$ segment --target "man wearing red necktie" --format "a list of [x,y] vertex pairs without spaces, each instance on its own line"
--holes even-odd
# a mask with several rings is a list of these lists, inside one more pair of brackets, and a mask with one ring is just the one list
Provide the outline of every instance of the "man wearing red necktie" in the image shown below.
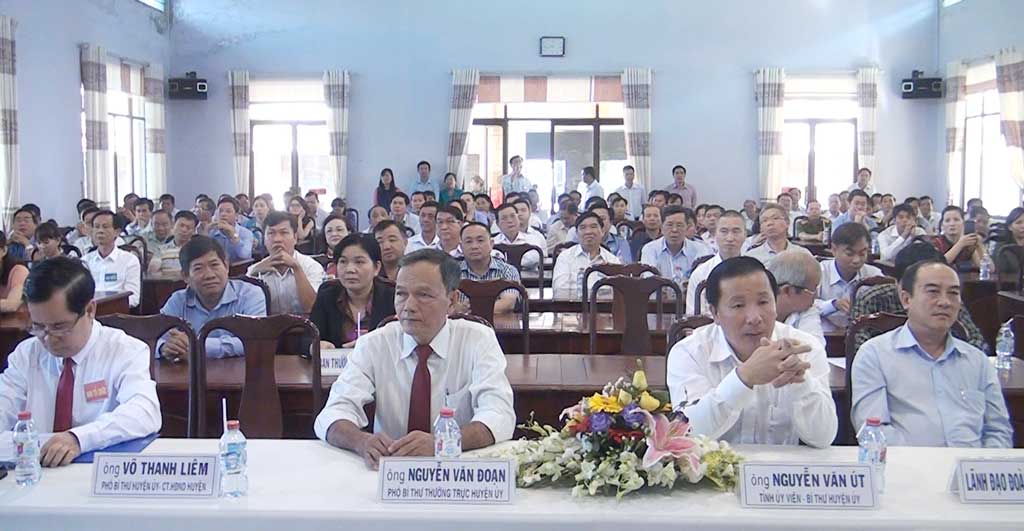
[[[447,318],[457,294],[460,272],[457,262],[445,253],[432,249],[421,249],[403,257],[399,264],[395,295],[397,320],[359,338],[343,372],[332,388],[330,398],[314,424],[317,435],[332,445],[357,452],[371,468],[377,468],[380,458],[388,456],[434,456],[433,424],[441,407],[451,407],[461,428],[463,449],[468,450],[484,447],[510,438],[515,424],[512,391],[505,374],[505,359],[492,328],[467,320]],[[372,433],[362,431],[369,423],[363,407],[372,402],[376,406]]]

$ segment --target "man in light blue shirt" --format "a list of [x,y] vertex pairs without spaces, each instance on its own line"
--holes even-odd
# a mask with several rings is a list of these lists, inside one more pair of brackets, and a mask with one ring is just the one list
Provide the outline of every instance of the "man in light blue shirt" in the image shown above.
[[657,268],[663,277],[671,279],[678,284],[687,279],[696,260],[703,256],[714,254],[712,250],[702,242],[693,241],[686,238],[687,222],[687,212],[683,207],[675,206],[666,206],[662,213],[662,237],[648,243],[642,248],[640,262]]
[[852,418],[854,426],[859,426],[869,417],[879,417],[889,444],[915,446],[994,447],[1012,448],[1012,430],[997,373],[981,350],[949,334],[961,305],[960,282],[955,271],[942,261],[925,261],[909,266],[900,281],[900,299],[908,314],[906,325],[863,343],[852,365]]
[[217,215],[213,222],[208,234],[227,251],[228,264],[252,259],[253,243],[253,232],[237,223],[240,210],[238,201],[230,196],[224,196],[219,199],[217,206]]
[[868,230],[872,230],[878,227],[877,222],[871,217],[869,208],[870,200],[869,196],[864,192],[860,190],[854,190],[849,193],[848,198],[848,210],[834,219],[832,223],[832,233],[834,234],[837,229],[844,224],[849,223],[858,223],[864,226]]
[[[196,235],[180,249],[180,257],[182,272],[188,287],[173,293],[161,310],[161,314],[182,318],[190,324],[196,333],[209,321],[215,318],[237,315],[266,316],[266,299],[262,289],[245,281],[228,279],[228,266],[224,249],[210,237]],[[213,331],[205,343],[207,356],[213,358],[240,356],[244,354],[241,340],[223,330]],[[189,346],[185,333],[172,329],[158,342],[158,350],[162,356],[175,360],[188,358]]]
[[509,161],[511,169],[511,173],[502,177],[502,188],[503,192],[506,196],[510,193],[528,193],[534,186],[527,177],[521,173],[523,163],[523,159],[518,155],[514,155]]
[[409,195],[415,192],[425,192],[429,191],[434,193],[436,198],[439,191],[439,185],[430,177],[431,166],[428,161],[422,160],[417,165],[417,177],[413,179],[408,191]]

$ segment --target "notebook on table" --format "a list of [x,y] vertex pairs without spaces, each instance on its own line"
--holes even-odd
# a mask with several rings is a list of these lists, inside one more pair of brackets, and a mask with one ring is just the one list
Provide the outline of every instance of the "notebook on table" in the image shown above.
[[[159,437],[158,432],[145,437],[126,441],[101,449],[84,453],[75,458],[71,463],[92,463],[94,459],[95,453],[101,452],[108,453],[138,453],[145,449],[151,443]],[[0,469],[14,469],[16,464],[12,448],[10,452],[4,452],[0,457]],[[40,436],[40,442],[41,447],[47,441],[52,434],[46,434],[46,436]]]

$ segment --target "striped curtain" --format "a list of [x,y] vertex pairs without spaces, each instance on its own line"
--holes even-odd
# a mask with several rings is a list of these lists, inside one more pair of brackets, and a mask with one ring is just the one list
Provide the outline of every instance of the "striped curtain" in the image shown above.
[[858,68],[857,75],[857,94],[859,113],[857,125],[859,137],[858,142],[858,168],[868,168],[876,173],[876,161],[875,157],[878,105],[878,91],[879,71],[877,67]]
[[0,16],[0,210],[0,224],[5,232],[9,231],[14,211],[18,208],[20,201],[20,182],[18,145],[17,102],[15,60],[15,43],[14,32],[16,28],[16,21],[6,16]]
[[324,93],[324,99],[329,111],[327,123],[329,134],[331,170],[334,177],[334,188],[336,197],[345,198],[347,189],[348,127],[348,112],[350,100],[350,74],[346,71],[330,70],[325,72],[323,77]]
[[162,65],[152,64],[144,68],[143,88],[144,104],[144,113],[146,124],[146,192],[148,197],[155,198],[166,192],[166,141],[165,118],[165,79]]
[[781,68],[764,68],[756,71],[756,94],[758,117],[759,157],[758,161],[759,171],[759,194],[762,199],[772,200],[781,188],[785,171],[785,163],[782,147],[782,138],[784,123],[783,107],[785,91],[785,71]]
[[949,188],[948,204],[960,204],[962,199],[962,179],[964,148],[964,128],[966,116],[966,65],[961,62],[952,62],[947,65],[945,84],[945,116],[946,138],[947,180]]
[[479,83],[479,71],[475,69],[453,70],[452,77],[452,101],[450,115],[449,140],[447,162],[447,171],[454,173],[459,176],[465,153],[473,106],[476,100]]
[[996,78],[999,95],[1001,128],[1005,141],[1007,158],[1010,165],[1010,171],[1011,175],[1018,186],[1024,188],[1024,54],[1013,49],[1003,50],[996,54]]
[[651,170],[650,138],[651,134],[651,103],[650,99],[652,76],[651,69],[629,68],[624,71],[621,81],[624,106],[624,122],[627,156],[634,168],[639,183],[647,190],[653,190],[653,177]]
[[107,57],[105,49],[99,46],[90,44],[81,44],[80,49],[81,79],[84,95],[83,99],[85,119],[85,177],[83,185],[84,197],[93,199],[102,208],[110,208],[119,204],[114,196],[113,175],[109,150],[109,138],[107,116]]
[[236,186],[236,193],[249,193],[250,157],[251,146],[249,112],[249,71],[229,71],[228,76],[231,101],[231,128],[233,139],[233,148],[234,174]]

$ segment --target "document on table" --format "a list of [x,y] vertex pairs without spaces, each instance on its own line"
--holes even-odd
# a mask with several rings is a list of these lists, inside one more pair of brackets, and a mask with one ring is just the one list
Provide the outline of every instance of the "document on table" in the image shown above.
[[845,370],[846,368],[846,357],[829,357],[827,359],[828,363],[832,365]]

